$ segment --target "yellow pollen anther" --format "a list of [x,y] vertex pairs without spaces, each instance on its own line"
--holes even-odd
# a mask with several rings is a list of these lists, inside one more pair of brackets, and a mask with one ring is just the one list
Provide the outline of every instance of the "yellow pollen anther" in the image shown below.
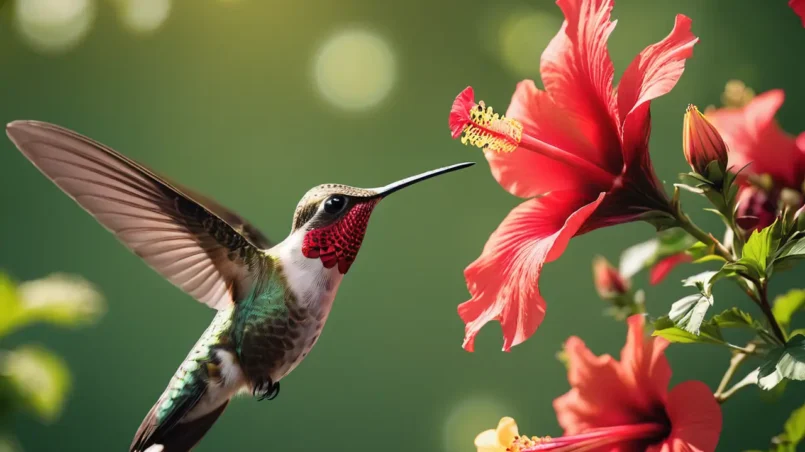
[[499,152],[512,152],[518,147],[522,138],[523,127],[521,123],[515,119],[502,116],[494,112],[492,107],[486,107],[482,101],[470,111],[470,123],[465,127],[461,141],[465,145],[469,144],[482,149],[486,148]]
[[523,435],[514,437],[511,445],[505,450],[508,452],[520,452],[525,449],[526,449],[545,443],[552,441],[552,438],[549,436],[540,437],[534,436],[530,437]]

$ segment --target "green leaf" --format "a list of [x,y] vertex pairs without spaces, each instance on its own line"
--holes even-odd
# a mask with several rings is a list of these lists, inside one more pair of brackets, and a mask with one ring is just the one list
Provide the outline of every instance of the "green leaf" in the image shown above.
[[754,276],[761,278],[766,277],[768,272],[771,261],[777,250],[781,236],[781,225],[777,220],[773,224],[760,231],[754,231],[747,241],[743,249],[742,256],[738,263],[746,266]]
[[668,317],[672,320],[677,327],[681,327],[684,330],[695,335],[699,336],[701,326],[707,311],[713,304],[713,298],[700,294],[695,294],[683,298],[672,304]]
[[680,180],[685,180],[685,178],[689,178],[694,180],[699,183],[696,185],[699,187],[706,186],[710,186],[710,181],[705,177],[694,172],[687,173],[683,173],[679,174]]
[[686,184],[682,183],[677,183],[673,184],[675,188],[677,188],[688,191],[689,192],[700,195],[703,195],[704,193],[703,189]]
[[787,293],[779,296],[775,299],[772,311],[775,318],[783,329],[787,330],[790,326],[792,317],[796,312],[805,308],[805,289],[793,289]]
[[[707,164],[706,169],[706,178],[717,188],[712,190],[720,194],[720,190],[718,188],[722,187],[725,177],[726,169],[719,161],[715,160]],[[723,199],[719,196],[719,201],[723,204]]]
[[798,335],[791,338],[786,345],[784,354],[780,359],[777,365],[777,369],[781,372],[784,377],[793,380],[805,380],[805,336]]
[[712,261],[718,261],[725,262],[725,259],[721,256],[715,253],[713,244],[709,246],[701,242],[696,242],[685,251],[692,257],[694,263],[702,263]]
[[683,281],[683,286],[690,287],[696,287],[703,296],[710,296],[712,292],[712,287],[715,282],[723,276],[720,275],[721,271],[706,271],[687,278]]
[[24,404],[46,422],[50,422],[56,419],[61,413],[71,383],[69,371],[66,365],[60,357],[38,346],[26,346],[7,353],[0,364],[0,373],[11,380]]
[[720,190],[709,187],[704,189],[704,193],[707,198],[710,202],[716,209],[712,209],[708,208],[703,210],[709,211],[715,213],[724,219],[724,221],[728,221],[727,220],[720,211],[726,210],[726,205],[725,200]]
[[798,238],[787,243],[778,251],[774,262],[781,262],[789,260],[797,260],[805,258],[805,237],[798,237]]
[[772,350],[767,355],[766,360],[759,368],[759,379],[758,384],[764,389],[770,389],[777,385],[784,378],[791,380],[805,380],[805,336],[801,335],[796,335],[791,337],[786,345]]
[[644,242],[632,246],[623,251],[620,257],[619,272],[626,278],[630,278],[642,270],[651,266],[666,257],[683,252],[689,248],[694,241],[686,232],[678,228],[673,228],[658,233],[656,237]]
[[719,328],[708,324],[702,324],[698,336],[675,325],[669,317],[665,316],[658,319],[654,323],[654,331],[652,335],[662,337],[671,342],[676,343],[706,343],[722,345],[726,344]]
[[777,370],[776,366],[783,353],[783,348],[770,350],[766,358],[767,360],[757,369],[758,373],[758,385],[761,389],[770,390],[777,386],[783,379],[782,373]]
[[734,307],[712,317],[708,322],[720,328],[745,328],[756,329],[760,326],[762,328],[760,323],[752,318],[751,315],[739,309]]

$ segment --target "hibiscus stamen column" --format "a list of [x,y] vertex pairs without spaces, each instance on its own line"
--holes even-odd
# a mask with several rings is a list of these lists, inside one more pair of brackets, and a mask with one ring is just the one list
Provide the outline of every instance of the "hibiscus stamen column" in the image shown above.
[[524,133],[522,124],[514,118],[507,118],[496,113],[482,101],[476,104],[472,87],[467,87],[455,99],[450,116],[450,125],[453,138],[461,137],[461,143],[496,152],[514,152],[518,147],[530,151],[537,153],[556,161],[578,169],[591,177],[591,182],[605,186],[611,186],[615,180],[616,176],[597,165],[578,156]]
[[669,426],[658,423],[644,423],[638,424],[606,427],[597,429],[593,429],[581,434],[556,437],[537,437],[529,438],[525,436],[518,436],[507,450],[510,452],[579,452],[593,450],[607,445],[620,444],[631,441],[659,442],[669,434]]

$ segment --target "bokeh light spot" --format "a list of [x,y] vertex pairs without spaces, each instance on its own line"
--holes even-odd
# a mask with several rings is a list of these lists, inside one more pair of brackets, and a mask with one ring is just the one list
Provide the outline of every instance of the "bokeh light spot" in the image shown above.
[[324,43],[315,56],[313,74],[317,88],[326,100],[336,106],[346,110],[363,110],[379,104],[389,93],[394,83],[396,67],[393,54],[387,43],[380,37],[367,31],[359,30],[347,30],[335,34]]
[[171,11],[171,0],[118,0],[120,17],[126,27],[135,32],[141,34],[149,34],[154,32],[162,26],[169,16]]
[[446,419],[444,431],[445,448],[446,452],[463,452],[475,450],[474,443],[475,437],[484,430],[496,427],[501,417],[514,415],[503,404],[489,397],[477,396],[463,400],[453,408]]
[[95,4],[90,0],[15,0],[13,7],[15,24],[20,35],[30,46],[39,51],[51,53],[63,52],[74,48],[88,33],[95,19]]
[[512,13],[503,20],[499,30],[499,55],[507,69],[517,76],[539,79],[539,64],[542,51],[554,36],[560,25],[561,21],[549,14],[538,11],[530,10],[524,11],[520,10]]

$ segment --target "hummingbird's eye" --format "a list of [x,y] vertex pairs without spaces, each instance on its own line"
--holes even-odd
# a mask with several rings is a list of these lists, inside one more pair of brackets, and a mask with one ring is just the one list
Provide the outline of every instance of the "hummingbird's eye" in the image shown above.
[[346,203],[345,197],[338,195],[333,195],[326,200],[324,204],[324,209],[326,213],[332,214],[336,214],[340,212],[345,207]]

